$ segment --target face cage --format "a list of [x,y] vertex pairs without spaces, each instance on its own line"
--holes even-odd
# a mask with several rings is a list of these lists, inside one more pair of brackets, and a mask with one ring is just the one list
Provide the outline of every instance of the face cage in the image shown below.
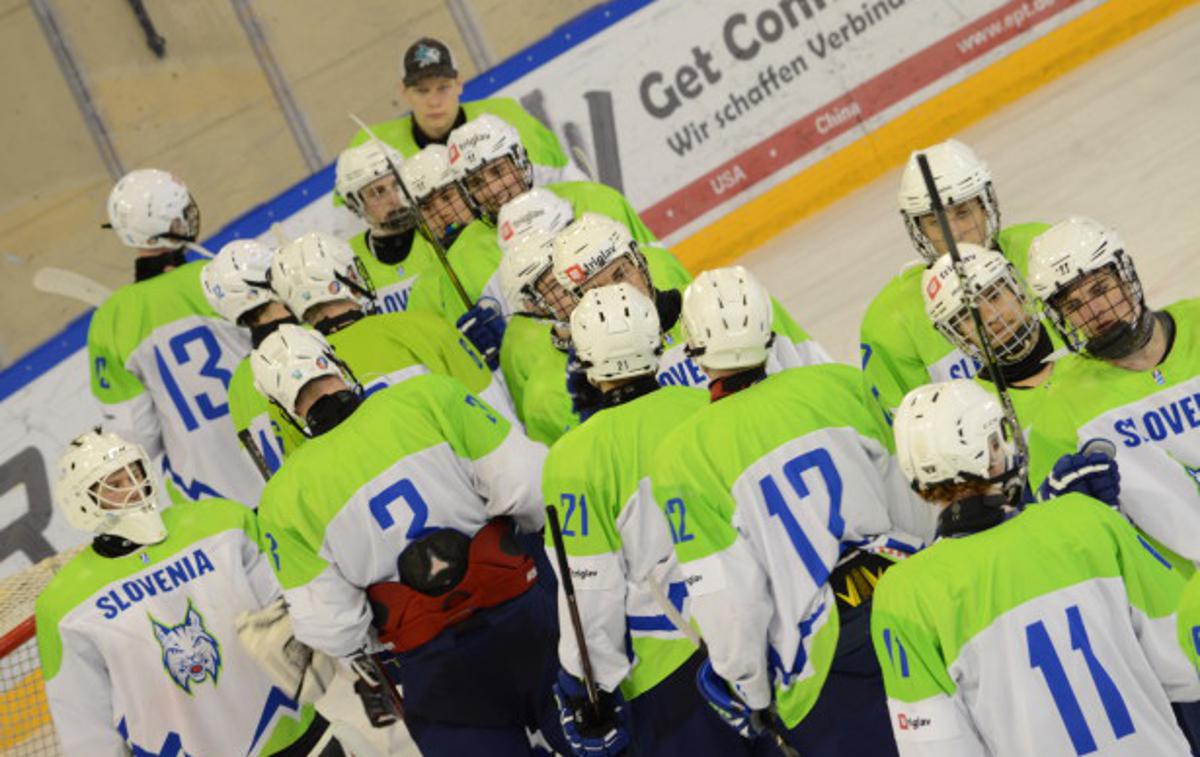
[[[1052,323],[1069,348],[1077,352],[1086,352],[1100,358],[1096,347],[1107,346],[1114,341],[1115,330],[1124,327],[1135,330],[1146,313],[1144,293],[1137,275],[1129,258],[1122,249],[1113,252],[1118,261],[1090,271],[1083,272],[1062,286],[1043,303]],[[1105,291],[1103,295],[1108,305],[1105,310],[1093,313],[1093,318],[1127,304],[1129,311],[1128,319],[1118,317],[1114,319],[1116,323],[1101,333],[1089,337],[1084,328],[1075,326],[1060,305],[1064,296],[1073,288],[1080,285],[1090,277],[1108,270],[1115,274],[1116,285]],[[1114,291],[1120,293],[1120,302],[1113,302],[1111,296]]]
[[[954,201],[950,206],[958,205],[973,199],[980,199],[984,207],[987,227],[984,247],[989,247],[999,232],[1000,228],[1000,213],[992,182],[988,181],[982,193]],[[914,215],[902,210],[900,212],[911,240],[919,253],[928,263],[934,263],[941,255],[921,229],[916,219],[931,214],[932,210]]]
[[627,278],[620,281],[607,280],[602,283],[594,283],[598,278],[622,262],[628,260],[644,278],[648,292],[647,296],[654,300],[654,288],[646,260],[638,248],[638,244],[635,240],[630,242],[630,249],[614,257],[605,265],[582,282],[575,285],[573,293],[577,299],[582,297],[588,290],[602,286],[607,286],[617,283],[627,283]]
[[[522,293],[540,312],[542,319],[569,327],[570,314],[578,303],[578,299],[572,292],[561,286],[555,277],[551,266],[548,266],[534,279],[533,283],[522,288]],[[543,292],[539,283],[550,290],[548,294]]]
[[[200,213],[197,203],[189,196],[189,201],[178,218],[172,221],[171,228],[166,232],[150,239],[149,243],[169,242],[181,244],[186,243],[194,243],[198,238],[200,230]],[[182,232],[177,232],[175,228],[176,222],[183,227]]]
[[[88,496],[101,511],[115,515],[155,509],[157,487],[152,477],[148,475],[145,460],[139,459],[113,469],[87,488]],[[118,488],[107,484],[108,479],[121,471],[125,472],[133,485]]]
[[[416,206],[423,222],[439,244],[443,246],[467,225],[478,217],[478,209],[464,188],[456,181],[435,189],[418,202]],[[430,209],[436,202],[441,206],[435,213]]]
[[[417,212],[401,181],[394,173],[388,172],[377,176],[362,187],[343,199],[346,203],[372,230],[384,235],[393,235],[406,232],[419,225]],[[377,181],[388,176],[394,177],[396,184],[395,191],[403,206],[397,209],[381,222],[374,222],[367,218],[366,201],[362,196],[362,191]]]
[[[1029,355],[1037,346],[1040,322],[1030,298],[1012,275],[1011,270],[1006,272],[985,286],[978,296],[981,320],[994,355],[1001,364],[1008,365],[1016,364]],[[948,322],[938,321],[935,325],[944,336],[964,353],[982,364],[986,363],[982,347],[972,338],[975,334],[975,325],[969,309],[964,302],[950,317]],[[1014,298],[1019,308],[1020,320],[1014,322],[1006,314],[987,317],[993,308],[987,303],[994,295]],[[1000,334],[994,333],[988,324],[997,320],[1001,321]]]
[[[505,155],[486,162],[473,171],[467,174],[463,182],[467,193],[477,206],[481,215],[494,225],[500,208],[509,201],[532,188],[532,167],[527,158],[522,160],[517,157],[517,149],[514,147]],[[509,170],[505,170],[501,176],[489,180],[484,178],[485,171],[503,161],[508,161]],[[494,202],[497,196],[505,197],[502,201]],[[490,196],[486,199],[480,196],[485,192]]]

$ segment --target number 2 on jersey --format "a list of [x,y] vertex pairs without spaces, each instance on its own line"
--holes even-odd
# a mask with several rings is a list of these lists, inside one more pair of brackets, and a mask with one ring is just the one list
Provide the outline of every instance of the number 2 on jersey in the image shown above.
[[[788,461],[783,467],[783,474],[797,497],[802,501],[812,494],[803,477],[804,473],[815,468],[824,482],[829,502],[827,529],[834,539],[840,540],[846,526],[840,512],[843,482],[828,451],[823,448],[815,448]],[[774,477],[768,474],[759,481],[769,515],[779,518],[792,544],[815,584],[821,587],[829,578],[829,569],[808,536],[800,525]]]
[[[1043,622],[1037,621],[1026,626],[1026,635],[1031,667],[1040,670],[1075,750],[1079,756],[1097,751],[1097,745],[1057,652]],[[1135,728],[1126,705],[1115,683],[1093,652],[1089,638],[1077,605],[1071,605],[1066,611],[1072,649],[1081,652],[1116,739],[1135,733]]]

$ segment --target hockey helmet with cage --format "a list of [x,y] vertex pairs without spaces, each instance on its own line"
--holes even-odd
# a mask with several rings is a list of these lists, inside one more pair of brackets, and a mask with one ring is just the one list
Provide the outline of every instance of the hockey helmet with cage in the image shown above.
[[571,341],[591,383],[631,378],[657,372],[662,348],[659,317],[652,301],[627,282],[588,290],[571,313]]
[[767,361],[773,341],[773,308],[769,293],[757,278],[741,265],[704,271],[684,291],[681,322],[687,345],[687,354],[706,370],[722,370],[748,368],[763,364]]
[[159,488],[152,471],[149,457],[142,447],[115,434],[96,429],[84,433],[73,439],[59,460],[55,496],[67,520],[75,529],[98,535],[108,534],[142,545],[158,543],[167,537],[166,530],[159,512]]
[[177,177],[165,171],[154,169],[137,169],[126,174],[118,181],[109,194],[107,205],[109,224],[124,245],[141,249],[179,249],[198,238],[200,227],[199,210],[186,185]]
[[[366,204],[362,196],[362,190],[381,178],[394,175],[399,179],[399,173],[404,161],[400,153],[390,146],[372,140],[363,144],[343,150],[338,157],[336,168],[335,191],[353,212],[373,226],[377,226],[366,217]],[[396,214],[396,220],[378,224],[386,233],[400,233],[416,226],[416,221],[402,183],[398,193],[402,211]]]
[[349,388],[356,385],[353,375],[337,357],[327,339],[318,331],[293,324],[284,324],[266,338],[250,355],[250,365],[256,389],[286,413],[288,417],[299,425],[307,422],[296,413],[297,401],[303,388],[312,381],[327,376],[340,377]]
[[[1069,347],[1101,359],[1120,359],[1144,347],[1152,337],[1155,318],[1153,311],[1146,306],[1143,290],[1133,262],[1116,231],[1087,217],[1070,217],[1037,236],[1031,244],[1029,254],[1029,276],[1031,289],[1043,302],[1051,321]],[[1084,281],[1103,271],[1111,273],[1111,279],[1097,280],[1094,286],[1102,287],[1104,291],[1080,291]],[[1077,323],[1070,316],[1077,309],[1080,317],[1097,322],[1095,327]],[[1072,295],[1077,292],[1086,303],[1077,307]],[[1103,304],[1098,308],[1090,302],[1103,297]]]
[[536,282],[553,267],[553,233],[534,230],[511,241],[500,262],[498,272],[500,287],[507,303],[513,312],[545,315],[551,312],[536,289]]
[[554,242],[554,275],[561,285],[569,292],[577,296],[582,296],[582,287],[599,273],[623,257],[629,259],[643,274],[649,283],[649,275],[645,260],[628,228],[620,222],[601,214],[588,212],[581,215],[556,236]]
[[450,165],[448,151],[444,145],[430,144],[414,155],[405,160],[400,167],[400,174],[403,185],[409,196],[414,202],[421,203],[439,189],[455,183],[456,179]]
[[[897,459],[901,469],[915,491],[921,492],[937,486],[970,482],[990,482],[1004,484],[1021,468],[1010,425],[998,400],[972,380],[957,379],[922,386],[910,391],[901,402],[893,420]],[[994,455],[1001,455],[1003,471],[998,477],[990,474]]]
[[546,232],[552,234],[562,230],[574,220],[574,211],[570,202],[546,187],[536,187],[510,200],[501,207],[497,217],[497,240],[501,250],[507,253],[516,240],[533,231]]
[[946,208],[974,199],[981,201],[986,217],[986,243],[996,237],[1000,229],[1000,213],[994,190],[992,175],[986,163],[979,158],[969,146],[952,139],[912,153],[903,171],[898,196],[898,205],[910,238],[920,254],[930,263],[941,255],[919,226],[918,219],[932,212],[932,200],[928,192],[917,161],[917,154],[924,153],[928,161],[940,199]]
[[365,269],[348,243],[325,232],[315,231],[303,235],[285,245],[275,253],[271,266],[270,284],[272,288],[297,318],[304,319],[306,313],[315,305],[349,299],[366,309],[374,305],[374,292]]
[[489,208],[486,197],[481,196],[479,182],[484,180],[484,171],[490,164],[508,158],[517,174],[516,181],[498,188],[508,191],[508,197],[513,197],[530,189],[533,183],[533,169],[517,129],[499,117],[492,114],[482,114],[453,130],[447,140],[448,158],[455,177],[467,190],[470,195],[489,215],[491,221],[495,221],[499,206]]
[[270,288],[270,269],[274,253],[270,249],[256,240],[247,239],[232,241],[224,246],[212,260],[205,265],[201,273],[201,281],[207,301],[224,319],[243,326],[241,319],[250,312],[273,301],[282,302],[281,298]]
[[[1040,320],[1014,266],[1000,253],[969,243],[958,244],[964,272],[978,293],[980,311],[995,357],[1001,364],[1012,365],[1027,357],[1037,346],[1040,333]],[[982,348],[973,337],[975,328],[964,292],[950,256],[945,254],[922,273],[922,290],[926,313],[940,333],[964,353],[981,363],[985,362]]]

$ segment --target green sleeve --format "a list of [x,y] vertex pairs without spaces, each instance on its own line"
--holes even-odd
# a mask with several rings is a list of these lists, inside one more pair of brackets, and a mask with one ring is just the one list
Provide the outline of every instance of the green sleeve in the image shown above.
[[550,446],[569,429],[578,425],[580,421],[572,409],[570,396],[566,388],[566,355],[555,350],[555,354],[538,363],[525,388],[521,416],[524,420],[526,432],[530,439]]
[[887,303],[877,299],[868,309],[860,330],[862,368],[867,392],[879,403],[886,417],[890,419],[908,391],[929,382],[928,371],[906,332]]
[[514,315],[509,322],[502,342],[500,354],[500,365],[510,396],[523,424],[524,422],[524,394],[526,385],[536,368],[537,363],[549,356],[547,350],[554,350],[550,342],[550,324],[544,321],[520,315]]
[[137,377],[127,369],[117,349],[115,332],[117,328],[115,307],[105,307],[106,303],[95,312],[89,325],[88,340],[89,364],[92,392],[102,404],[118,404],[144,393],[145,388]]
[[937,637],[928,629],[933,627],[920,619],[921,610],[907,590],[909,586],[901,581],[909,576],[893,568],[882,579],[875,590],[870,620],[872,641],[883,676],[885,690],[888,698],[908,703],[913,703],[939,695],[953,696],[957,688],[948,672],[946,662],[942,657]]
[[452,377],[431,376],[424,380],[434,388],[431,399],[447,422],[448,440],[457,454],[473,461],[481,458],[495,450],[506,438],[512,427],[508,421],[485,401],[469,391],[463,384]]

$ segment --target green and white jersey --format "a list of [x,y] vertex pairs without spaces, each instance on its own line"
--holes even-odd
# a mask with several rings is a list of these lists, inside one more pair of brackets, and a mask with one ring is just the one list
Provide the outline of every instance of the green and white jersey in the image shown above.
[[566,387],[567,354],[552,347],[545,352],[526,384],[522,409],[526,432],[529,437],[548,446],[552,445],[565,433],[580,424],[579,416],[573,411],[571,398]]
[[1060,455],[1075,451],[1092,438],[1106,438],[1116,446],[1121,478],[1120,509],[1140,529],[1177,554],[1196,562],[1200,557],[1200,459],[1200,299],[1183,300],[1164,309],[1175,320],[1175,339],[1164,361],[1151,371],[1131,371],[1094,359],[1079,359],[1055,381],[1040,410],[1030,436],[1032,466],[1029,479],[1035,491]]
[[209,499],[166,508],[161,514],[169,536],[162,542],[113,559],[86,548],[70,561],[43,590],[36,602],[37,638],[49,706],[65,753],[82,755],[149,754],[236,755],[271,754],[291,744],[312,723],[313,707],[300,707],[270,679],[238,641],[235,620],[241,612],[258,610],[279,597],[280,588],[258,545],[258,528],[253,512],[232,501]]
[[349,240],[350,246],[365,269],[374,289],[379,309],[383,312],[402,312],[409,309],[411,293],[420,276],[428,270],[439,265],[431,245],[421,234],[413,232],[409,254],[400,263],[390,264],[380,261],[369,249],[366,239],[366,231]]
[[[668,526],[649,493],[651,464],[659,444],[682,420],[708,402],[702,393],[669,386],[596,414],[588,423],[569,432],[555,443],[546,459],[542,489],[546,504],[557,509],[596,684],[608,692],[619,686],[628,700],[654,687],[694,654],[697,647],[676,628],[656,600],[648,581],[653,581],[684,616],[687,590],[673,552]],[[561,633],[558,656],[563,667],[578,678],[583,678],[578,647],[573,633]],[[564,594],[559,593],[559,627],[569,629],[571,622]],[[548,551],[554,547],[547,528]]]
[[1197,670],[1200,671],[1200,574],[1193,574],[1186,586],[1182,595],[1177,613],[1178,640],[1185,655]]
[[[502,254],[498,240],[512,236],[514,232],[510,226],[499,228],[482,219],[477,219],[467,226],[447,251],[447,260],[473,303],[487,298],[496,305],[506,318],[512,314],[500,285],[498,269]],[[605,215],[625,225],[640,246],[657,245],[657,240],[622,194],[605,185],[584,180],[550,184],[545,187],[571,203],[575,218],[588,211]],[[438,289],[436,311],[453,323],[468,310],[446,272],[440,268],[434,275]]]
[[838,636],[837,608],[828,578],[844,551],[871,543],[882,545],[896,558],[917,549],[934,534],[934,508],[916,499],[883,441],[877,407],[861,394],[857,369],[832,363],[786,370],[694,412],[661,443],[651,475],[655,500],[666,514],[687,584],[693,617],[698,621],[714,668],[755,710],[767,706],[774,696],[781,719],[790,728],[801,722],[816,700],[831,665]]
[[[467,121],[485,113],[496,115],[517,129],[534,170],[535,185],[540,185],[558,181],[574,181],[587,179],[562,148],[556,135],[511,98],[499,97],[460,103]],[[400,118],[372,125],[371,130],[377,138],[399,151],[403,157],[411,157],[421,150],[415,139],[411,114]],[[371,138],[366,131],[359,129],[347,147],[353,147],[364,143]],[[343,202],[335,193],[333,202],[339,206]]]
[[[927,266],[923,261],[914,261],[888,283],[869,305],[860,328],[861,356],[867,391],[879,400],[889,421],[906,393],[927,383],[974,377],[980,366],[943,337],[926,315],[921,289],[922,275]],[[1047,224],[1031,223],[1007,227],[1001,230],[996,239],[999,250],[1013,263],[1022,276],[1026,276],[1029,246],[1036,236],[1049,228]]]
[[1005,523],[967,537],[943,539],[887,572],[877,587],[872,614],[872,637],[883,673],[894,731],[901,755],[964,757],[976,755],[1190,755],[1168,702],[1200,699],[1200,678],[1177,644],[1175,613],[1185,581],[1117,512],[1083,495],[1074,493],[1028,509]]
[[[509,421],[515,421],[516,415],[505,389],[494,377],[470,342],[450,325],[433,315],[421,312],[403,312],[367,316],[326,337],[336,354],[349,368],[367,396],[386,387],[429,373],[453,376],[472,392],[485,400]],[[272,404],[269,410],[272,420],[282,433],[284,455],[289,457],[307,438],[285,416],[279,407]]]
[[500,351],[500,368],[519,418],[524,422],[524,393],[526,384],[535,373],[537,363],[549,356],[549,352],[545,350],[545,345],[550,344],[551,350],[557,352],[550,343],[551,335],[551,325],[548,321],[521,315],[514,315],[508,323]]
[[244,434],[248,434],[262,456],[269,472],[273,474],[282,463],[284,457],[282,431],[279,425],[271,416],[271,404],[267,398],[258,392],[254,385],[249,359],[245,357],[237,366],[230,382],[228,395],[231,419],[238,442],[253,461],[253,454],[245,448]]
[[511,515],[526,534],[541,529],[544,520],[539,488],[545,449],[527,439],[491,407],[450,376],[421,375],[375,393],[337,427],[305,443],[268,483],[258,510],[263,537],[288,602],[297,639],[334,656],[343,657],[363,648],[369,638],[372,613],[364,589],[377,582],[399,580],[397,558],[410,543],[433,529],[450,528],[472,536],[490,519]]
[[118,290],[94,312],[87,335],[92,392],[101,404],[105,429],[142,445],[152,458],[162,454],[164,477],[173,500],[223,497],[254,506],[264,482],[246,455],[234,444],[227,392],[234,368],[251,351],[248,331],[224,320],[207,304],[199,278],[205,262],[197,261]]

